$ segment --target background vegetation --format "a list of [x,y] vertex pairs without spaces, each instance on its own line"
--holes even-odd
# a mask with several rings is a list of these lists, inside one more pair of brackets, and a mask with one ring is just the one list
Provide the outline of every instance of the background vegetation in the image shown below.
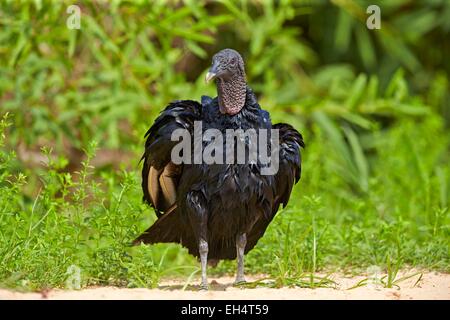
[[[225,47],[235,48],[244,55],[249,83],[256,92],[263,107],[270,111],[274,122],[289,121],[303,133],[307,146],[303,154],[304,174],[294,191],[289,205],[278,215],[259,244],[247,257],[247,272],[271,274],[281,284],[299,284],[304,275],[331,271],[360,272],[375,264],[395,275],[397,268],[410,266],[449,271],[449,197],[450,49],[450,2],[445,0],[421,1],[410,0],[382,1],[345,0],[289,1],[76,1],[82,11],[80,31],[66,28],[67,8],[73,1],[2,1],[0,5],[0,134],[0,286],[29,288],[64,287],[74,264],[80,268],[83,286],[97,284],[152,287],[157,285],[161,276],[181,274],[187,277],[198,270],[198,263],[177,245],[129,247],[129,242],[155,219],[152,210],[142,204],[138,161],[142,152],[143,135],[161,109],[173,99],[198,99],[203,94],[215,95],[215,88],[204,84],[203,78],[213,53]],[[381,8],[381,30],[368,30],[365,25],[367,5],[377,3]],[[234,262],[221,262],[213,273],[234,272]]]

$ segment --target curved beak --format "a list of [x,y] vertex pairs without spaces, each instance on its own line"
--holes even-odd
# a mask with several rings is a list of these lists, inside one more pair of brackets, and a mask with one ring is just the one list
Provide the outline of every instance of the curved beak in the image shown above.
[[210,71],[212,70],[208,71],[205,77],[206,84],[207,83],[208,83],[212,80],[216,78],[217,74],[213,72]]
[[219,70],[218,66],[218,62],[216,61],[214,61],[212,66],[211,67],[208,71],[205,77],[205,79],[206,83],[207,83],[216,78],[217,78]]

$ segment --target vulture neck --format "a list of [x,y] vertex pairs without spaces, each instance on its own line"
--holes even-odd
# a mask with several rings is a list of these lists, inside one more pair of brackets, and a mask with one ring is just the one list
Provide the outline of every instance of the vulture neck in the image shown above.
[[228,79],[224,79],[218,78],[216,82],[217,86],[218,96],[219,109],[222,114],[234,115],[240,112],[243,107],[244,107],[246,99],[246,84],[245,75],[237,74]]

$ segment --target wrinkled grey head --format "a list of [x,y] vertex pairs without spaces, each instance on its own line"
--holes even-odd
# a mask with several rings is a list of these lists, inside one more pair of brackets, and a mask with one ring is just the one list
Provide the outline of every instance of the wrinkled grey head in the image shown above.
[[213,79],[215,79],[218,93],[218,102],[220,111],[222,114],[235,115],[244,107],[246,99],[246,79],[243,59],[239,53],[232,49],[224,49],[213,56],[211,67],[206,75],[206,81],[208,82]]
[[213,56],[212,60],[212,64],[210,69],[206,76],[206,81],[208,82],[213,79],[221,79],[227,81],[231,79],[235,76],[243,78],[245,81],[245,73],[244,62],[240,54],[236,51],[232,49],[223,49]]

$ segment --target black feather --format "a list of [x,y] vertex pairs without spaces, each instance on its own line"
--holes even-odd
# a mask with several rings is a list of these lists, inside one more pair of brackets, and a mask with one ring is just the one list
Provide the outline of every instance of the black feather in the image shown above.
[[[145,152],[143,156],[144,166],[142,170],[144,199],[154,207],[158,216],[157,221],[135,241],[145,243],[168,242],[180,243],[188,249],[191,254],[198,257],[198,240],[201,224],[207,224],[207,236],[209,248],[208,259],[236,259],[235,239],[237,234],[247,233],[247,244],[244,252],[250,251],[262,236],[281,205],[286,206],[294,184],[301,178],[301,158],[300,149],[304,144],[301,134],[290,125],[281,123],[272,126],[269,113],[261,109],[251,89],[247,88],[245,105],[239,113],[231,116],[220,113],[217,98],[202,96],[201,105],[193,101],[178,101],[170,104],[161,114],[146,134],[147,139]],[[272,176],[261,175],[261,164],[184,164],[178,167],[176,184],[177,190],[176,203],[169,208],[153,203],[148,191],[148,174],[150,165],[160,169],[165,167],[170,161],[171,148],[177,143],[170,140],[171,133],[178,128],[187,128],[193,135],[193,124],[195,120],[202,120],[203,130],[214,128],[224,133],[226,129],[278,129],[280,142],[280,165],[278,173]]]

